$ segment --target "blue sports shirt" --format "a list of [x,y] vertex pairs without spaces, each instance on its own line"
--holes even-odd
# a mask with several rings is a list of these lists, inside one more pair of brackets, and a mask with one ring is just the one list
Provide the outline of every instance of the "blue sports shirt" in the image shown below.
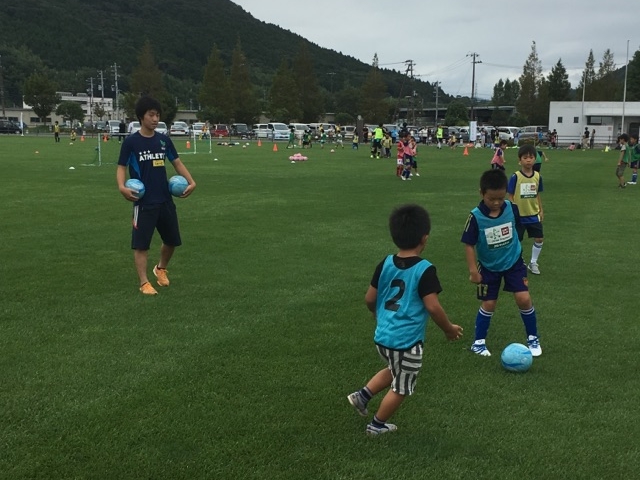
[[145,137],[137,132],[125,138],[122,145],[118,162],[119,166],[128,166],[130,178],[140,179],[145,186],[145,195],[134,204],[139,205],[150,205],[161,204],[172,200],[169,190],[165,164],[167,159],[172,162],[179,157],[174,145],[169,137],[154,131],[153,137]]
[[377,288],[376,311],[377,324],[374,337],[375,343],[391,349],[400,350],[406,350],[420,342],[424,342],[426,323],[430,315],[423,304],[423,296],[432,293],[439,293],[441,289],[435,273],[435,268],[429,261],[416,257],[406,259],[389,255],[383,261],[379,273],[379,277],[376,282],[377,269],[371,286]]
[[519,221],[519,212],[517,206],[506,199],[497,218],[489,217],[489,208],[482,202],[471,211],[461,241],[466,244],[475,246],[477,258],[482,267],[494,272],[502,272],[511,268],[521,257],[522,249],[516,231],[516,225]]

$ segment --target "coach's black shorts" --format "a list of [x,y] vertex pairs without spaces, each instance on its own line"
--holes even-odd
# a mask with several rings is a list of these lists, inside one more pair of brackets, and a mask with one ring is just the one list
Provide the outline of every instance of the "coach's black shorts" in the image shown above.
[[146,206],[135,206],[133,212],[132,249],[141,250],[149,250],[153,234],[156,229],[160,235],[163,243],[166,245],[176,247],[181,245],[181,240],[177,215],[176,207],[172,200],[161,204]]

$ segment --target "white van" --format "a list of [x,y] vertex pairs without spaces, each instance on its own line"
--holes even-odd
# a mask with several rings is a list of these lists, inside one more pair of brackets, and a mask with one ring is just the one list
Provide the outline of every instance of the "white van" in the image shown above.
[[297,123],[291,123],[288,125],[289,129],[294,129],[295,138],[297,139],[301,139],[306,130],[309,130],[309,125],[305,124]]
[[288,140],[289,138],[290,128],[286,124],[274,122],[275,123],[268,123],[267,127],[270,132],[270,137],[274,140]]
[[270,138],[270,131],[268,127],[268,124],[253,124],[252,129],[256,138]]

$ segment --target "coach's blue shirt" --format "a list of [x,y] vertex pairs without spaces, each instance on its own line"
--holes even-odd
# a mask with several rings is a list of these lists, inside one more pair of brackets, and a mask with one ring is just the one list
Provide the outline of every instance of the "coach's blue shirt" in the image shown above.
[[121,148],[118,165],[129,167],[129,176],[142,181],[145,186],[145,195],[135,205],[149,205],[160,204],[173,200],[169,191],[165,164],[167,159],[171,162],[178,158],[178,154],[170,138],[155,131],[153,137],[145,137],[137,132],[125,138]]
[[517,206],[506,199],[499,216],[494,218],[489,216],[489,208],[482,202],[471,211],[462,239],[463,243],[475,246],[478,262],[489,271],[500,272],[508,270],[520,259],[522,251],[516,230],[516,225],[519,220],[519,212]]
[[423,275],[432,265],[429,261],[422,259],[409,268],[399,268],[394,264],[394,255],[389,255],[383,262],[381,273],[377,285],[376,313],[377,323],[374,338],[375,343],[392,349],[401,350],[407,349],[425,340],[425,329],[429,314],[419,293],[419,285]]

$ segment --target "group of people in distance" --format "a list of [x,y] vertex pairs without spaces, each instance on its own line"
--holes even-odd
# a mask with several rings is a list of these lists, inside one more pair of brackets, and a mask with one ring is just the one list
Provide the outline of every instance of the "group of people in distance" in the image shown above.
[[[387,422],[406,398],[414,392],[417,377],[422,365],[426,323],[430,317],[444,333],[448,340],[459,340],[463,334],[463,328],[450,321],[438,298],[442,288],[434,265],[422,257],[431,229],[429,213],[417,204],[406,204],[393,209],[389,219],[389,231],[399,252],[387,256],[377,265],[365,296],[366,305],[376,320],[374,343],[386,366],[375,374],[363,387],[347,396],[349,402],[361,416],[369,416],[368,403],[376,395],[387,390],[375,414],[366,427],[366,434],[372,436],[397,431],[397,425]],[[476,297],[482,302],[476,314],[474,340],[469,351],[483,357],[491,356],[486,341],[491,320],[495,311],[500,288],[504,281],[504,291],[513,293],[524,326],[528,347],[535,358],[542,354],[537,327],[537,316],[529,291],[526,265],[522,256],[522,243],[525,231],[535,238],[529,270],[538,275],[537,262],[542,246],[542,206],[539,193],[543,190],[540,174],[535,168],[537,152],[533,145],[527,144],[517,150],[521,168],[508,180],[503,168],[493,168],[484,172],[480,179],[481,201],[469,214],[461,239],[469,272],[469,279],[477,288]]]

